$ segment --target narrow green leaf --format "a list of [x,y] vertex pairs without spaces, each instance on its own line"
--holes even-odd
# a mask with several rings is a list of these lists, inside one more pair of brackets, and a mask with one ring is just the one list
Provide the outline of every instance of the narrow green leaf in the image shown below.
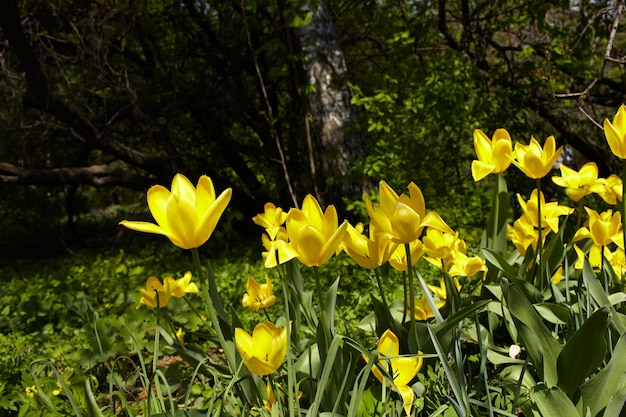
[[561,350],[561,346],[548,329],[522,290],[515,285],[511,285],[509,289],[507,296],[508,305],[518,332],[518,336],[529,355],[540,376],[548,386],[552,386],[556,384],[558,380],[558,376],[556,366],[556,361]]
[[[585,258],[582,274],[584,283],[596,304],[600,307],[610,306],[613,313],[616,311],[612,308],[611,302],[608,297],[598,279],[596,274],[586,258]],[[611,323],[620,334],[626,333],[626,325],[618,314],[613,314]]]
[[607,344],[604,337],[611,320],[609,308],[605,307],[596,311],[571,338],[562,349],[557,361],[558,381],[558,386],[570,397],[584,380],[584,379],[595,371],[604,359],[607,348]]
[[[459,404],[462,413],[460,417],[465,417],[470,408],[467,393],[461,386],[461,382],[457,378],[456,372],[449,366],[446,354],[443,350],[432,327],[428,325],[428,330],[432,341],[446,375],[451,388]],[[457,366],[461,366],[458,363]]]

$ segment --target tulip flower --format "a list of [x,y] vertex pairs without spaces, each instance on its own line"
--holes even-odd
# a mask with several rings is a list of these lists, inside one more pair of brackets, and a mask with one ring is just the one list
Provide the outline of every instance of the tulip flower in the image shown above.
[[120,224],[135,231],[165,235],[175,245],[183,249],[197,248],[205,243],[214,231],[218,221],[229,202],[232,194],[232,189],[228,188],[217,197],[216,196],[212,180],[206,175],[201,176],[196,187],[182,174],[176,174],[172,182],[171,191],[160,185],[155,185],[148,190],[147,197],[149,209],[157,224],[140,221],[131,221],[123,220]]
[[[437,297],[441,300],[446,300],[447,296],[445,281],[446,280],[442,279],[440,281],[440,285],[438,286],[431,285],[427,285],[428,287],[434,294]],[[454,278],[453,281],[458,292],[459,291],[460,293],[461,287],[461,286],[457,278]]]
[[266,284],[260,284],[253,278],[249,276],[247,283],[247,293],[243,295],[242,306],[249,308],[256,312],[261,308],[265,309],[271,307],[276,302],[276,298],[273,292],[273,286],[270,281],[269,277],[266,277]]
[[[533,224],[529,216],[523,215],[513,223],[513,226],[507,224],[507,239],[511,241],[522,256],[525,256],[528,248],[532,246],[533,251],[537,251],[538,240],[539,238],[538,233]],[[548,229],[542,234],[542,242],[544,244]]]
[[530,178],[535,179],[540,179],[547,175],[553,167],[557,159],[562,151],[563,147],[556,148],[556,142],[554,136],[549,136],[546,140],[543,148],[533,136],[529,145],[524,145],[518,142],[515,144],[515,158],[511,162],[515,165]]
[[572,200],[576,202],[580,200],[585,196],[593,192],[595,186],[598,182],[598,166],[593,162],[584,164],[578,172],[562,164],[560,167],[561,177],[555,176],[552,177],[553,182],[559,186],[566,188],[566,193]]
[[[430,306],[425,295],[420,298],[416,297],[414,299],[414,311],[413,316],[415,321],[424,321],[430,318],[435,317],[435,315]],[[446,301],[444,300],[434,300],[436,308],[439,309],[445,305]]]
[[615,115],[612,123],[607,119],[604,120],[604,132],[608,143],[613,154],[622,159],[626,159],[626,106],[622,104]]
[[[575,209],[566,206],[562,206],[555,202],[546,203],[545,198],[542,192],[540,192],[539,197],[541,208],[541,225],[542,229],[548,228],[554,233],[558,232],[559,226],[559,217],[565,215],[570,215]],[[521,195],[517,194],[518,201],[525,215],[533,226],[537,228],[539,227],[538,220],[538,206],[537,189],[534,189],[528,201],[524,201]]]
[[184,296],[188,293],[198,293],[199,290],[195,283],[190,282],[192,275],[190,271],[187,271],[183,277],[174,281],[170,281],[171,295],[180,298]]
[[304,200],[301,209],[292,208],[289,212],[286,219],[286,228],[291,248],[297,253],[297,258],[308,267],[320,266],[329,260],[332,255],[336,252],[344,237],[348,223],[338,224],[338,217],[335,207],[330,204],[324,213],[317,201],[312,195],[307,195]]
[[266,231],[271,240],[275,240],[278,233],[285,222],[287,215],[281,208],[277,208],[273,203],[269,202],[264,205],[264,213],[258,215],[252,218],[255,224],[259,225],[265,228]]
[[[409,385],[420,370],[423,364],[423,358],[416,356],[399,356],[399,342],[398,338],[392,331],[388,329],[380,337],[377,348],[378,352],[378,363],[386,372],[391,377],[393,382],[392,389],[400,394],[403,400],[405,413],[409,416],[414,398],[414,393],[412,389]],[[378,366],[372,366],[372,372],[380,382],[389,385],[388,379],[381,371]],[[364,359],[368,362],[368,357],[363,355]],[[423,352],[418,352],[419,356]]]
[[[171,297],[181,298],[190,293],[198,293],[199,290],[195,284],[190,282],[192,277],[191,272],[186,272],[182,278],[176,280],[168,276],[161,283],[157,277],[152,276],[147,279],[145,289],[140,289],[141,298],[137,308],[142,304],[155,308],[165,307],[168,303]],[[157,300],[157,293],[158,295],[158,303]]]
[[497,174],[505,171],[511,163],[513,154],[512,140],[508,132],[504,129],[496,129],[491,140],[480,129],[476,129],[473,134],[474,140],[474,147],[478,160],[472,161],[471,168],[472,174],[474,181],[479,181],[492,173]]
[[264,266],[267,268],[272,268],[277,266],[297,257],[298,253],[289,245],[287,232],[285,228],[281,227],[277,233],[275,239],[271,239],[267,234],[262,234],[262,242],[266,252],[261,253],[264,260]]
[[626,257],[623,249],[618,247],[614,251],[610,251],[606,247],[605,253],[605,257],[609,262],[616,275],[619,280],[622,280],[622,278],[626,272]]
[[487,271],[486,261],[482,258],[478,256],[469,257],[463,252],[455,252],[452,264],[448,270],[451,277],[462,276],[469,277],[481,271],[483,272],[483,279]]
[[277,328],[274,324],[270,322],[257,324],[251,335],[241,328],[236,328],[234,336],[237,349],[245,364],[249,371],[260,376],[268,375],[274,373],[283,363],[287,350],[287,336],[286,327]]
[[422,240],[424,251],[428,257],[427,260],[436,266],[441,267],[443,262],[444,269],[449,269],[454,259],[455,253],[460,250],[465,252],[465,243],[459,238],[458,233],[445,233],[436,229],[428,228],[425,235]]
[[613,205],[617,204],[617,200],[622,201],[623,187],[621,178],[614,174],[612,174],[607,179],[599,178],[592,188],[593,192],[598,194],[606,203]]
[[424,197],[419,187],[412,182],[408,186],[409,196],[403,194],[399,196],[394,191],[384,180],[379,183],[380,204],[372,204],[370,196],[365,197],[366,208],[371,220],[377,230],[390,234],[393,242],[401,244],[405,244],[413,242],[421,236],[423,228],[427,226],[453,234],[455,234],[436,212],[426,213]]
[[[406,250],[406,245],[397,245],[393,251],[390,255],[388,261],[391,266],[395,269],[399,271],[408,271],[408,264]],[[420,240],[416,240],[409,244],[410,250],[411,262],[411,266],[414,266],[420,259],[422,255],[423,251],[423,245]]]
[[374,269],[379,267],[386,263],[391,255],[398,245],[391,242],[391,236],[385,233],[377,231],[374,225],[370,225],[369,233],[370,237],[368,238],[361,233],[352,225],[348,224],[347,233],[345,234],[343,243],[345,252],[361,267],[367,269]]
[[[623,249],[623,237],[621,217],[621,213],[608,210],[600,214],[594,210],[584,207],[590,217],[586,223],[586,227],[582,227],[577,231],[571,241],[576,242],[589,237],[593,243],[589,250],[588,256],[590,263],[593,267],[600,267],[602,260],[602,252],[608,250],[607,246],[614,243]],[[575,268],[582,268],[582,260],[584,256],[583,252],[575,246],[579,257]]]
[[165,307],[168,303],[172,295],[171,285],[176,281],[171,277],[166,277],[162,284],[157,277],[151,276],[146,280],[146,289],[140,288],[141,298],[137,308],[142,304],[146,305],[153,308],[158,308]]

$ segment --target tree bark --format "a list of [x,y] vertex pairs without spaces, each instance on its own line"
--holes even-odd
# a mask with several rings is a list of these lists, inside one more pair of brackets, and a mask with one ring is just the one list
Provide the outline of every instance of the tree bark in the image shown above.
[[347,68],[330,13],[324,2],[320,1],[317,7],[305,6],[306,10],[312,14],[309,22],[300,27],[298,35],[305,56],[304,68],[308,83],[314,90],[308,97],[312,137],[315,144],[312,157],[319,172],[312,172],[314,182],[322,195],[324,202],[342,206],[342,197],[352,198],[355,194],[363,192],[365,185],[361,175],[353,172],[353,163],[365,155],[365,140],[363,134],[346,132],[346,128],[357,121],[356,109],[351,103],[351,93],[345,78]]

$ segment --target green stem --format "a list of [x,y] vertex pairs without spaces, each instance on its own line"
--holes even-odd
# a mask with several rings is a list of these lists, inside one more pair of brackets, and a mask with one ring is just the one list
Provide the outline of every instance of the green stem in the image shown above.
[[[410,245],[408,242],[405,246],[407,266],[408,281],[409,291],[409,300],[410,328],[410,332],[411,336],[415,337],[417,342],[416,328],[415,317],[415,298],[413,277],[412,264]],[[406,298],[406,292],[405,295]]]
[[209,293],[209,289],[208,276],[205,276],[197,248],[190,249],[191,250],[196,273],[200,280],[201,286],[201,295],[203,299],[203,302],[210,318],[211,322],[220,344],[225,354],[228,366],[232,376],[237,369],[236,359],[234,352],[227,344],[219,322],[219,319]]
[[378,288],[381,298],[382,301],[387,308],[388,306],[384,293],[381,280],[380,277],[380,272],[378,268],[377,267],[374,271],[375,276],[377,283]]
[[326,312],[324,308],[324,296],[319,275],[318,267],[312,267],[316,285],[316,290],[318,299],[319,307],[320,318],[325,345],[323,350],[326,352],[330,344],[330,330],[328,326],[328,317],[326,316]]
[[292,336],[291,333],[291,321],[289,309],[289,303],[287,287],[287,282],[282,277],[280,271],[280,265],[279,268],[279,276],[281,280],[284,301],[286,321],[287,321],[287,354],[286,354],[288,365],[287,371],[288,385],[287,396],[289,415],[291,417],[295,417],[295,408],[297,401],[297,395],[295,385],[296,378],[293,360],[293,355],[291,345]]
[[537,186],[537,200],[538,208],[537,206],[538,234],[537,253],[535,255],[539,257],[538,268],[538,281],[541,292],[545,287],[545,281],[543,275],[543,259],[542,255],[543,247],[543,230],[542,226],[541,205],[541,180],[540,178],[536,180]]

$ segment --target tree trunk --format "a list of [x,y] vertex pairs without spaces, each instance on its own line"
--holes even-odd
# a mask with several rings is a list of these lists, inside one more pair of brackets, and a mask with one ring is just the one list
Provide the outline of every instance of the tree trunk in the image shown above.
[[346,133],[345,128],[356,122],[357,115],[355,107],[351,103],[351,94],[345,79],[346,67],[343,53],[339,43],[329,11],[325,4],[320,1],[317,7],[305,6],[306,10],[311,13],[311,21],[300,27],[298,35],[305,58],[303,65],[308,83],[314,90],[308,95],[310,136],[314,146],[310,146],[312,175],[316,190],[322,195],[317,196],[322,202],[342,207],[342,197],[352,198],[363,191],[366,185],[361,175],[353,170],[353,163],[365,155],[365,139],[361,133]]

